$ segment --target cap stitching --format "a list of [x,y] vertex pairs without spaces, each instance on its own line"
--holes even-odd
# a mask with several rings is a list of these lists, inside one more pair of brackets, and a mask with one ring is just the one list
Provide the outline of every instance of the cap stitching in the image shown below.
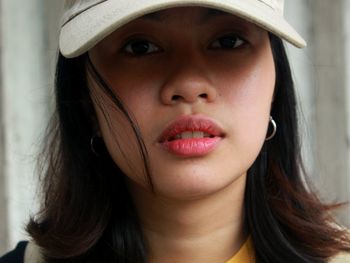
[[277,7],[276,4],[275,4],[270,0],[257,0],[263,3],[268,6],[275,11],[276,11]]
[[78,12],[74,13],[69,17],[68,18],[65,22],[62,23],[61,27],[65,26],[68,23],[76,17],[80,15],[82,13],[93,7],[102,3],[102,2],[106,2],[108,0],[101,0],[97,2],[90,5],[91,6],[87,6],[87,7],[82,9]]

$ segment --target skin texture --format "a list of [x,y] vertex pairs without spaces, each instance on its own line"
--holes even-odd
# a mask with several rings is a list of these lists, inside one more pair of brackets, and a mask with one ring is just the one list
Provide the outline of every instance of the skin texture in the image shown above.
[[[275,71],[269,39],[267,32],[252,24],[234,16],[200,7],[184,7],[165,10],[133,21],[117,30],[88,52],[91,60],[99,72],[126,106],[140,128],[150,159],[152,178],[156,193],[151,192],[143,172],[143,164],[130,125],[91,79],[90,84],[100,132],[113,159],[127,176],[130,190],[135,202],[145,234],[150,246],[152,262],[224,262],[236,252],[247,237],[243,227],[243,201],[247,171],[258,155],[266,136],[275,82]],[[224,135],[218,146],[207,155],[196,157],[177,156],[166,151],[159,145],[159,136],[172,121],[182,116],[201,116],[212,119],[221,129]],[[131,43],[141,39],[150,43],[146,54],[134,55]],[[238,34],[235,47],[223,48],[218,39]]]

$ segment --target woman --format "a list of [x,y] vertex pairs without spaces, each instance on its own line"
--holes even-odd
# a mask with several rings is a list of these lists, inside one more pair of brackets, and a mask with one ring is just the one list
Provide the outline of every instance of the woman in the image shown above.
[[49,130],[49,139],[42,164],[44,200],[41,213],[28,224],[27,229],[33,239],[29,244],[23,243],[11,256],[25,252],[25,262],[257,262],[350,262],[348,257],[339,254],[350,251],[350,238],[346,231],[336,224],[330,213],[332,206],[322,205],[306,184],[302,169],[297,128],[296,104],[289,65],[281,38],[299,47],[305,46],[305,42],[283,18],[283,0],[208,0],[200,1],[174,0],[170,1],[154,0],[72,0],[67,2],[60,38],[60,54],[58,59],[56,85],[57,111]]

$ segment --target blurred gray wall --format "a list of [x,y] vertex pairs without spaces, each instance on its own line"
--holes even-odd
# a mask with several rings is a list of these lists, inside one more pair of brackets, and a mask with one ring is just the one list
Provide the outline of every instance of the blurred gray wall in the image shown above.
[[[339,201],[350,200],[349,153],[349,125],[350,117],[347,106],[350,102],[349,93],[350,84],[347,75],[347,68],[350,62],[347,56],[350,47],[350,43],[347,38],[348,26],[347,20],[350,13],[349,4],[349,0],[339,1],[318,0],[313,2],[313,22],[314,26],[312,32],[312,51],[314,83],[312,89],[314,106],[313,120],[315,140],[313,149],[314,161],[314,179],[318,184],[318,188],[323,190],[323,199]],[[342,221],[347,222],[349,226],[349,218],[350,210],[349,207],[337,213]]]
[[0,84],[0,255],[5,251],[14,246],[16,242],[27,238],[23,227],[33,212],[37,210],[38,204],[36,188],[37,180],[35,172],[35,160],[40,147],[40,140],[49,117],[49,113],[53,103],[52,88],[52,83],[54,71],[53,65],[57,54],[57,47],[58,23],[63,1],[49,0],[0,0],[0,57],[1,61]]
[[[20,240],[28,238],[23,228],[31,213],[35,212],[38,207],[36,192],[35,157],[40,147],[40,140],[52,106],[52,82],[57,49],[58,23],[63,1],[51,0],[0,0],[0,166],[0,254],[11,248]],[[308,47],[301,51],[287,44],[287,49],[291,59],[298,97],[300,101],[300,123],[303,142],[303,153],[308,171],[323,200],[330,201],[350,201],[350,115],[350,0],[286,0],[286,15],[288,19],[308,41]],[[350,227],[350,209],[346,208],[337,214],[340,221]]]

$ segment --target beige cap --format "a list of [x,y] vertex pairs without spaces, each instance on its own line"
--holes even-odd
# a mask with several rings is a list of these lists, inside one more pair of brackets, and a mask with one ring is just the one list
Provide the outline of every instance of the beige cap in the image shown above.
[[65,0],[65,10],[63,18],[59,41],[60,52],[66,57],[71,58],[76,57],[86,52],[107,36],[120,27],[133,20],[146,14],[173,7],[194,6],[201,6],[216,9],[230,13],[254,23],[272,33],[289,42],[297,47],[301,48],[306,46],[306,42],[289,24],[284,18],[283,14],[284,6],[284,0]]

